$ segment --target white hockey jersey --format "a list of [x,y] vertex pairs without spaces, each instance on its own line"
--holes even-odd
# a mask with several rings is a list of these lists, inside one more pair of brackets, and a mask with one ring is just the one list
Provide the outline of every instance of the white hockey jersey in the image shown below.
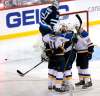
[[44,36],[43,39],[44,42],[49,43],[50,48],[53,49],[57,49],[59,47],[64,47],[64,43],[68,40],[66,39],[65,38],[63,35],[56,35],[48,34]]
[[93,46],[93,44],[90,39],[89,36],[88,32],[84,31],[82,32],[79,33],[81,34],[77,34],[78,41],[77,42],[75,45],[75,48],[79,54],[80,53],[88,52],[88,47]]
[[73,36],[73,32],[67,32],[64,34],[65,33],[57,35],[48,34],[44,36],[43,35],[43,40],[44,42],[49,44],[50,48],[56,50],[54,49],[60,48],[64,51],[61,53],[65,53],[71,50],[72,50],[72,44],[71,40]]

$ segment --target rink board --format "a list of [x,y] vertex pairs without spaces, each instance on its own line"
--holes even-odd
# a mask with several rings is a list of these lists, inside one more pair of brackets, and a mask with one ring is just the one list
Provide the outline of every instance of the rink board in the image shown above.
[[[0,11],[0,16],[2,19],[0,22],[0,40],[2,40],[16,38],[30,36],[39,34],[39,29],[38,31],[39,26],[39,22],[41,22],[40,19],[40,14],[43,10],[45,8],[51,4],[45,4],[43,5],[34,6],[15,8],[11,9],[3,10]],[[59,11],[62,15],[62,13],[78,11],[87,10],[89,11],[89,22],[90,20],[89,24],[91,28],[91,26],[99,25],[100,23],[100,0],[77,0],[73,1],[63,2],[60,3],[60,7]],[[87,3],[84,3],[85,2]]]

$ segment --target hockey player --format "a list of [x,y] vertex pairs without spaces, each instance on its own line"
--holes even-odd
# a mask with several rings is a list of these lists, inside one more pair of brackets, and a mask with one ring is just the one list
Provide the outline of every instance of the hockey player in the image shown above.
[[[48,49],[49,47],[48,51],[49,53],[48,57],[49,55],[49,61],[50,59],[49,64],[49,73],[48,71],[49,79],[48,77],[49,83],[48,81],[49,85],[49,89],[53,87],[52,82],[53,79],[55,79],[55,84],[54,82],[55,90],[55,91],[60,92],[65,92],[65,88],[62,86],[63,82],[64,72],[65,63],[64,48],[65,42],[69,41],[64,37],[63,30],[56,30],[56,31],[55,35],[50,34],[43,36],[43,41],[47,43],[49,45]],[[51,84],[50,82],[51,80]]]
[[[73,62],[75,58],[76,52],[73,48],[73,43],[72,45],[73,39],[74,34],[73,31],[67,29],[69,28],[64,24],[60,24],[60,26],[57,25],[58,29],[59,30],[55,30],[55,35],[51,34],[53,33],[50,34],[50,33],[44,36],[43,35],[43,40],[46,44],[47,45],[48,45],[46,49],[46,52],[49,58],[49,64],[48,68],[49,68],[48,74],[49,78],[48,77],[49,83],[48,81],[49,89],[52,89],[53,87],[53,85],[55,86],[55,91],[60,92],[64,92],[66,91],[65,86],[62,86],[64,78],[65,78],[65,82],[66,82],[68,86],[69,84],[69,88],[73,88],[73,86],[71,82],[72,78],[72,74],[71,70]],[[56,85],[55,83],[54,85],[52,81],[54,80],[55,78]]]
[[[82,28],[78,31],[77,36],[78,40],[75,46],[77,51],[76,65],[78,69],[79,78],[79,82],[74,85],[78,86],[82,85],[82,89],[85,89],[92,86],[91,76],[89,72],[89,60],[92,59],[92,54],[94,51],[94,46],[89,37],[89,33]],[[76,26],[76,30],[78,30],[78,28],[80,27]]]
[[71,29],[70,31],[68,27],[66,24],[62,24],[60,31],[62,32],[64,37],[66,40],[65,44],[64,45],[64,55],[65,59],[64,74],[64,82],[63,86],[65,86],[65,90],[69,91],[67,90],[73,90],[74,88],[72,81],[72,70],[71,72],[73,62],[74,62],[76,55],[76,51],[74,47],[74,43],[78,42],[77,41],[75,37],[74,39],[74,33]]
[[40,17],[41,21],[39,29],[43,37],[47,32],[44,31],[41,25],[45,24],[46,25],[51,29],[53,30],[55,25],[55,23],[56,25],[59,19],[59,10],[58,12],[59,5],[59,1],[57,0],[53,0],[52,3],[52,5],[44,9],[42,13],[41,14],[41,19]]
[[[59,11],[58,13],[59,1],[57,0],[53,0],[52,3],[52,5],[46,8],[45,7],[45,11],[44,9],[43,12],[41,14],[41,19],[40,17],[41,21],[39,28],[40,33],[41,31],[42,37],[48,34],[50,34],[48,33],[52,31],[52,34],[54,34],[54,29],[55,23],[56,25],[59,19]],[[40,56],[43,56],[41,57],[45,59],[46,58],[42,57],[46,55],[43,55],[44,53]],[[43,45],[45,45],[44,47],[47,48],[45,47],[47,45],[46,44]]]
[[[40,33],[41,31],[42,37],[49,34],[49,32],[53,31],[52,32],[53,35],[54,33],[54,29],[55,23],[56,25],[59,19],[59,10],[58,12],[59,5],[59,1],[57,0],[53,0],[52,3],[52,5],[46,8],[45,7],[45,11],[44,9],[43,12],[41,14],[41,19],[40,17],[41,21],[39,28]],[[44,44],[45,46],[44,47],[48,45]],[[42,57],[42,58],[46,59],[43,57]],[[43,56],[45,55],[40,55]],[[43,54],[44,54],[44,53],[43,52]]]
[[[48,64],[49,62],[48,66],[48,70],[49,68],[48,73],[48,89],[52,89],[53,87],[53,85],[55,86],[55,90],[59,92],[63,92],[66,91],[62,89],[63,74],[65,61],[64,56],[64,52],[62,51],[64,51],[62,47],[62,42],[60,42],[59,37],[51,34],[47,34],[49,35],[45,35],[43,38],[43,40],[46,44],[47,45],[48,45],[46,49],[46,53],[49,58]],[[55,80],[56,84],[53,84],[54,83],[53,81]]]
[[[45,9],[42,13],[41,16],[41,21],[39,29],[42,35],[42,38],[44,43],[46,55],[47,55],[49,59],[48,60],[48,67],[49,71],[48,72],[48,89],[52,89],[53,87],[53,82],[55,78],[55,70],[54,70],[56,65],[55,64],[55,57],[53,53],[52,55],[52,48],[50,47],[54,41],[55,36],[54,35],[54,29],[53,29],[56,23],[58,22],[59,18],[59,11],[58,13],[59,2],[57,0],[53,0],[52,5],[46,8]],[[43,56],[42,58],[44,58]]]
[[56,78],[55,83],[56,81],[55,87],[55,91],[60,92],[65,92],[65,88],[62,86],[63,82],[64,72],[65,61],[64,52],[64,43],[66,42],[64,37],[60,36],[57,36],[55,42],[55,46],[54,50],[56,65]]
[[[66,90],[66,86],[63,86],[63,81],[65,77],[66,80],[65,81],[70,89],[68,90],[72,90],[73,88],[73,86],[71,82],[72,73],[71,72],[72,64],[75,58],[75,51],[71,48],[72,46],[72,38],[74,34],[73,33],[73,32],[68,30],[66,25],[64,24],[60,24],[60,26],[56,25],[58,26],[58,30],[55,31],[56,33],[52,40],[49,40],[50,43],[49,44],[51,47],[52,52],[53,50],[53,55],[55,62],[52,62],[54,63],[50,65],[54,65],[51,67],[54,68],[51,72],[50,70],[51,73],[49,73],[49,75],[51,75],[51,74],[55,69],[55,73],[57,74],[53,75],[52,73],[53,76],[57,77],[54,79],[56,79],[55,82],[56,82],[55,87],[55,91],[60,92],[65,92]],[[47,40],[44,38],[44,41],[47,41],[48,39]],[[44,36],[45,37],[48,37],[46,36],[48,35]],[[69,57],[70,55],[72,56],[70,57]],[[70,54],[74,54],[72,55]],[[55,68],[54,67],[55,64]],[[52,76],[48,76],[50,77]],[[69,78],[70,76],[70,80]],[[52,59],[53,61],[53,58]]]

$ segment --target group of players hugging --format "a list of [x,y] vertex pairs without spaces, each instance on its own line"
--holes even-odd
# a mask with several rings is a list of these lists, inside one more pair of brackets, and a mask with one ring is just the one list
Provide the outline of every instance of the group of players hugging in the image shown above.
[[[76,59],[76,66],[78,70],[79,80],[79,82],[75,83],[75,86],[82,86],[82,89],[86,89],[92,86],[91,76],[88,70],[89,70],[89,61],[92,57],[92,53],[94,52],[94,46],[89,37],[89,36],[88,32],[76,25],[75,28],[75,29],[77,32],[78,33],[74,33],[74,31],[70,30],[68,25],[62,22],[62,23],[59,22],[59,18],[60,16],[58,11],[59,7],[59,1],[55,0],[53,2],[52,0],[52,5],[46,8],[45,9],[43,13],[42,11],[41,18],[41,22],[39,28],[40,31],[42,35],[42,38],[45,48],[44,52],[48,58],[48,90],[54,90],[57,92],[64,92],[70,90],[71,88],[74,89],[74,85],[72,82],[72,71],[71,71],[73,63]],[[42,56],[43,61],[46,58]]]

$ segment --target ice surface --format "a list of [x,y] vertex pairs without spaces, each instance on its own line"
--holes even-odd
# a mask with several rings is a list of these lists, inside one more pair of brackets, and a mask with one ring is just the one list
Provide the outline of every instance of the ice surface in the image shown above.
[[[23,77],[20,77],[17,73],[16,71],[17,69],[24,73],[25,72],[40,62],[41,47],[39,46],[43,45],[41,43],[41,36],[30,36],[32,37],[28,37],[16,39],[1,41],[0,42],[0,96],[70,96],[69,93],[58,94],[58,93],[48,91],[47,88],[48,71],[47,66],[48,66],[46,62],[44,63],[43,63],[36,68],[34,69]],[[80,88],[76,88],[74,92],[74,96],[100,96],[100,74],[99,76],[100,70],[100,41],[99,37],[100,32],[97,31],[100,30],[99,26],[97,26],[90,29],[90,35],[92,39],[96,46],[95,48],[95,52],[93,55],[93,60],[90,61],[90,70],[92,77],[93,83],[93,87],[88,89],[89,90],[83,90]],[[72,71],[73,73],[73,83],[77,81],[78,80],[77,71],[77,70],[74,62]]]

